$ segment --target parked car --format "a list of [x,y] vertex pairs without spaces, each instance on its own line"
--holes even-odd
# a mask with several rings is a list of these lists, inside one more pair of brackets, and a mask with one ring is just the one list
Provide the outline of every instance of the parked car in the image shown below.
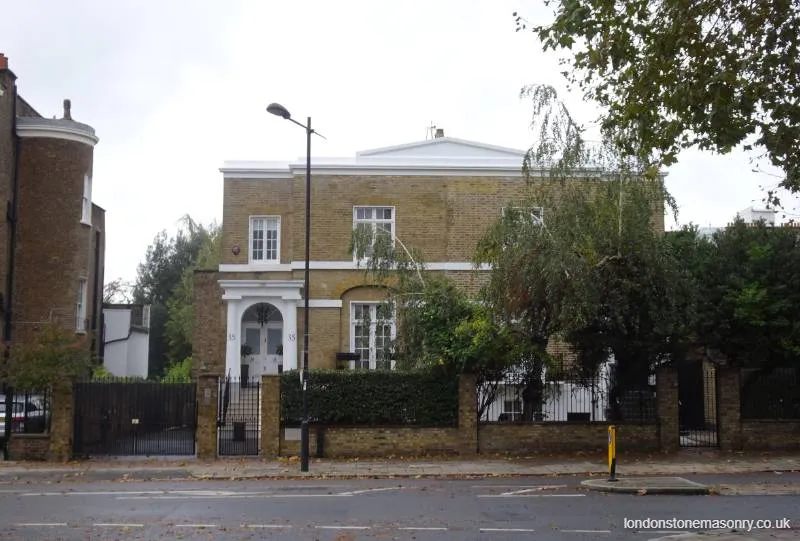
[[[27,401],[23,397],[15,396],[10,414],[11,418],[11,432],[37,433],[42,433],[46,431],[50,418],[50,411],[43,396],[31,395],[27,397]],[[5,437],[6,419],[6,407],[5,396],[0,395],[0,437]]]

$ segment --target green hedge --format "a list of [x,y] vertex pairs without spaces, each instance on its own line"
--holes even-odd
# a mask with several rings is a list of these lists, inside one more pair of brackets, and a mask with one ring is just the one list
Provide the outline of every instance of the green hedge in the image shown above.
[[[458,426],[458,379],[427,373],[388,371],[339,371],[310,371],[307,389],[307,396],[310,422],[318,424],[348,426]],[[292,371],[281,374],[281,411],[283,423],[289,426],[299,425],[301,420],[302,396],[298,371]]]

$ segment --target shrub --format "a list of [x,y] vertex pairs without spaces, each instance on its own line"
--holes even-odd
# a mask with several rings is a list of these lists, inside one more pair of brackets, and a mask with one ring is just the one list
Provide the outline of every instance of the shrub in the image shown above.
[[[319,424],[346,426],[456,426],[458,422],[458,378],[453,376],[423,372],[364,371],[310,371],[307,394],[310,421]],[[301,420],[302,395],[298,371],[292,371],[281,374],[281,405],[282,421],[288,425],[299,425]]]
[[170,365],[165,375],[162,379],[162,382],[167,383],[187,383],[191,381],[192,358],[191,356],[184,359],[183,361]]

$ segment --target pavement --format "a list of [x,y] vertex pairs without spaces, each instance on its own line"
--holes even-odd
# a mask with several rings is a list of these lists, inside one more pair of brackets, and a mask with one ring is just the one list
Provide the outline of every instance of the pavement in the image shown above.
[[[388,459],[311,459],[308,472],[301,472],[298,457],[270,460],[251,458],[200,460],[192,458],[91,460],[62,463],[23,462],[0,462],[0,482],[49,479],[54,481],[78,478],[86,480],[219,480],[320,478],[324,479],[383,478],[454,478],[577,475],[598,477],[607,476],[607,463],[605,455],[570,454],[521,457],[487,455],[470,459],[438,457],[407,457]],[[800,453],[786,454],[758,454],[724,453],[717,451],[683,451],[666,455],[660,454],[618,455],[617,474],[618,478],[664,476],[680,476],[694,474],[733,474],[767,472],[800,472]]]

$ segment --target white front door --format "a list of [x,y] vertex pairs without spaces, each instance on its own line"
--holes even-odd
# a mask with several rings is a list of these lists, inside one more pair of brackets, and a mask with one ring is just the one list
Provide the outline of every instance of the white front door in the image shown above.
[[278,366],[282,364],[283,329],[280,323],[270,323],[263,325],[256,323],[244,323],[242,332],[243,341],[250,349],[250,354],[244,358],[243,363],[249,365],[249,377],[259,377],[266,374],[278,374]]
[[265,356],[265,343],[261,325],[257,323],[245,323],[242,330],[243,344],[249,348],[249,354],[243,357],[242,364],[249,366],[248,375],[251,378],[262,376]]
[[277,374],[279,371],[279,366],[282,366],[283,351],[283,329],[281,323],[269,323],[265,329],[265,349],[266,353],[265,360],[266,364],[264,373],[269,374]]

